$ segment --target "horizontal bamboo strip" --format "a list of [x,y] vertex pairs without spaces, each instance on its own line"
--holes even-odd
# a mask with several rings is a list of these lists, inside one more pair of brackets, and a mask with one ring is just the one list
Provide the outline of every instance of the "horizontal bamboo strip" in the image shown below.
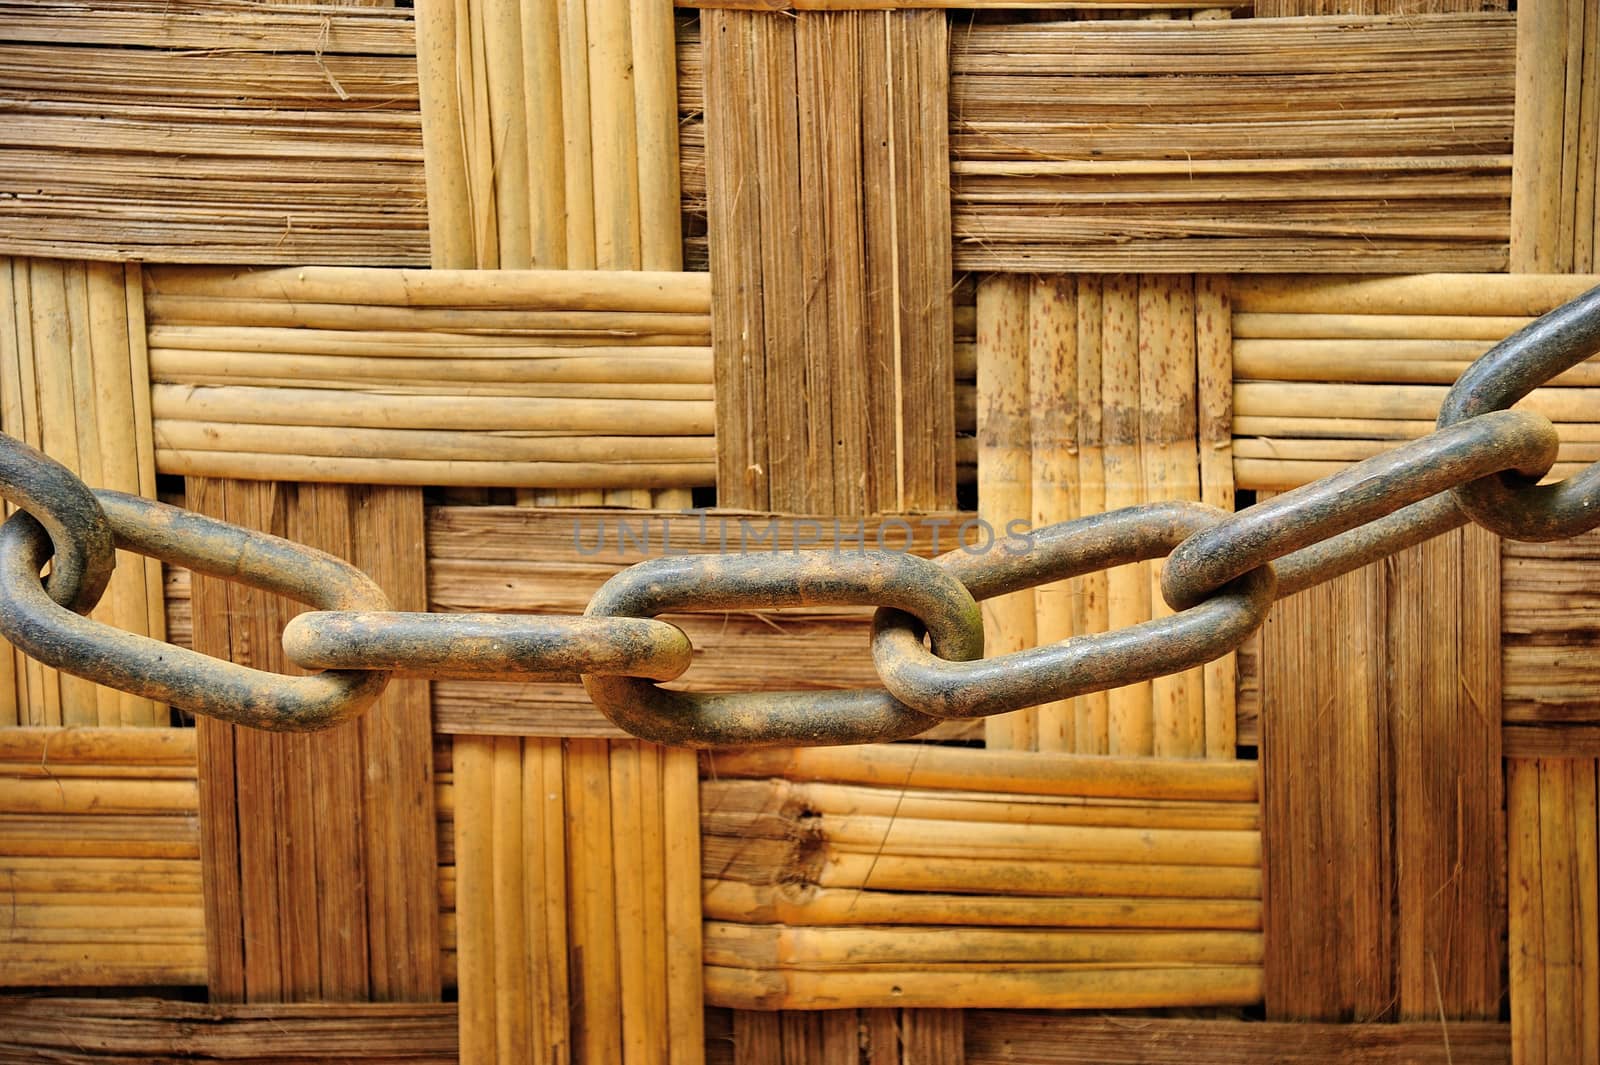
[[715,463],[647,463],[628,461],[613,463],[556,462],[468,462],[452,460],[421,461],[386,458],[341,458],[220,451],[176,451],[157,449],[157,465],[161,473],[265,480],[280,479],[317,483],[346,483],[404,485],[518,486],[537,485],[553,488],[640,488],[661,489],[709,486],[715,483]]
[[1600,275],[1522,274],[1487,278],[1472,274],[1423,274],[1410,276],[1367,278],[1308,275],[1277,275],[1231,278],[1230,285],[1235,313],[1366,315],[1528,317],[1538,316],[1600,284]]
[[[1527,316],[1495,316],[1487,314],[1400,314],[1355,312],[1335,313],[1245,311],[1234,314],[1231,319],[1234,340],[1263,338],[1284,339],[1347,339],[1399,341],[1444,340],[1497,342],[1527,325],[1534,319]],[[1236,279],[1231,283],[1237,292],[1243,289],[1244,281]],[[1318,288],[1320,283],[1312,282],[1309,287]],[[1503,279],[1497,278],[1490,285],[1497,284]]]
[[7,926],[16,929],[92,929],[188,931],[192,933],[203,933],[203,915],[197,907],[121,905],[92,907],[73,905],[28,904],[7,907]]
[[591,334],[532,334],[431,330],[360,330],[201,324],[150,324],[147,339],[152,349],[358,356],[489,359],[677,357],[710,359],[709,343],[685,345],[681,343],[663,344],[651,337],[605,336],[599,344]]
[[300,303],[262,299],[236,299],[224,294],[213,296],[169,295],[152,290],[146,294],[146,310],[151,320],[167,323],[190,322],[284,328],[301,326],[320,329],[491,330],[506,332],[591,335],[599,339],[630,335],[683,336],[708,340],[710,336],[710,313],[672,313],[610,308],[594,310],[584,309],[533,310],[497,307],[392,306],[345,303]]
[[824,815],[818,819],[814,830],[835,849],[886,856],[893,855],[957,858],[979,853],[994,860],[1048,858],[1067,853],[1084,862],[1253,866],[1260,863],[1260,837],[1258,832],[1209,831],[1068,826],[1016,825],[929,820],[915,818]]
[[24,813],[146,813],[158,811],[195,811],[198,807],[198,787],[193,780],[130,780],[79,778],[57,779],[18,779],[0,776],[0,811]]
[[627,397],[631,392],[648,399],[648,390],[660,390],[659,398],[710,398],[711,368],[710,358],[655,357],[651,348],[615,357],[512,359],[497,357],[485,359],[389,358],[264,354],[152,348],[150,352],[152,381],[194,384],[267,384],[282,386],[366,388],[399,391],[428,387],[435,392],[460,388],[484,395],[503,389],[505,394],[550,395],[593,395],[599,397]]
[[966,973],[908,970],[865,973],[810,973],[758,974],[715,966],[706,968],[706,1002],[743,1009],[818,1009],[846,1001],[858,1007],[946,1007],[957,1004],[970,1008],[1038,1009],[1109,1009],[1184,1006],[1243,1006],[1259,1001],[1263,991],[1260,967],[1181,967],[1136,969],[1106,966],[1064,971]]
[[888,965],[909,969],[919,965],[1048,964],[1145,964],[1254,965],[1262,959],[1260,933],[1215,931],[1028,930],[956,927],[896,928],[759,926],[709,920],[704,927],[706,964],[760,970],[778,969],[846,970]]
[[982,752],[945,748],[874,745],[855,748],[763,749],[715,753],[708,762],[717,777],[768,776],[897,787],[939,788],[953,790],[1010,790],[1027,794],[1258,801],[1259,771],[1255,764],[1138,758],[1081,757],[1040,752]]
[[92,765],[171,765],[194,768],[196,756],[194,733],[189,730],[156,730],[109,728],[0,728],[0,763],[20,762],[50,767],[58,763]]
[[[1247,416],[1235,416],[1232,422],[1234,437],[1329,439],[1356,439],[1402,441],[1426,435],[1437,427],[1434,420],[1373,418],[1348,418],[1305,416]],[[1600,443],[1600,422],[1561,422],[1556,427],[1563,441],[1574,443]]]
[[563,436],[553,432],[465,431],[289,426],[262,424],[167,420],[156,424],[155,439],[158,452],[233,451],[272,455],[324,456],[330,458],[408,460],[432,462],[495,463],[661,463],[714,461],[714,442],[711,437]]
[[[1234,475],[1239,488],[1243,489],[1281,491],[1301,486],[1346,469],[1351,463],[1343,461],[1287,460],[1234,459]],[[1556,463],[1546,480],[1561,480],[1580,472],[1588,464],[1574,462]]]
[[206,972],[204,943],[165,944],[161,945],[112,943],[0,944],[0,986],[15,987],[49,986],[74,987],[157,985],[164,986],[204,985]]
[[[242,271],[228,268],[151,268],[144,274],[152,294],[244,301],[433,308],[509,309],[519,311],[627,311],[706,315],[710,313],[710,282],[707,273],[569,270],[387,270],[310,266],[271,270]],[[156,316],[182,322],[183,317],[157,311]]]
[[[1234,416],[1310,416],[1336,410],[1356,419],[1381,418],[1420,420],[1435,418],[1449,388],[1441,386],[1405,385],[1353,385],[1246,381],[1235,384]],[[1553,388],[1539,390],[1521,402],[1521,408],[1547,417],[1556,422],[1591,422],[1593,412],[1600,408],[1600,388]]]
[[411,1062],[417,1065],[446,1065],[460,1060],[457,1045],[457,1003],[430,1002],[205,1004],[166,997],[58,998],[18,996],[0,1003],[0,1052],[24,1060],[84,1061],[93,1056],[113,1055],[129,1060],[153,1060],[178,1054],[193,1063],[269,1061]]
[[711,403],[703,401],[611,401],[518,399],[511,397],[437,396],[382,396],[311,389],[195,388],[156,384],[152,389],[152,410],[155,418],[285,425],[314,425],[390,428],[468,430],[491,424],[497,429],[564,430],[573,432],[647,436],[709,435],[712,427]]
[[[1235,461],[1258,460],[1301,460],[1354,462],[1392,450],[1395,445],[1388,441],[1355,439],[1351,440],[1325,439],[1277,439],[1244,437],[1234,442]],[[1600,460],[1600,443],[1563,442],[1559,454],[1564,463],[1586,463]]]
[[702,899],[707,919],[799,925],[894,925],[979,924],[992,926],[1118,928],[1259,929],[1261,921],[1260,901],[1248,899],[1041,897],[892,892],[806,886],[754,884],[731,880],[706,880]]
[[816,879],[821,887],[897,891],[917,891],[1019,895],[1110,896],[1200,898],[1258,898],[1261,893],[1260,869],[1243,867],[1032,860],[993,860],[986,857],[939,858],[830,851]]

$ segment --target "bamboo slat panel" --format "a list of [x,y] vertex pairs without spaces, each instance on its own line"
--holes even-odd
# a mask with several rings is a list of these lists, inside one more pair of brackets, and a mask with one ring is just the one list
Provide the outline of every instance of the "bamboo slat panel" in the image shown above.
[[[431,740],[424,684],[398,680],[360,720],[314,734],[273,734],[203,719],[198,724],[209,990],[216,1001],[346,1000],[431,1001],[440,995],[439,905]],[[198,512],[295,540],[347,558],[385,589],[397,610],[425,608],[422,497],[418,490],[191,479],[187,482],[188,504]],[[195,649],[264,669],[282,669],[281,623],[298,610],[286,601],[213,578],[196,578],[193,591]]]
[[1244,1005],[1261,997],[1260,835],[1256,827],[1256,769],[1252,764],[1086,759],[1063,755],[876,746],[837,750],[735,752],[713,756],[702,795],[708,1002],[746,1009],[933,1007],[1109,1008],[1148,1005]]
[[1600,245],[1600,121],[1600,10],[1586,0],[1550,0],[1521,7],[1517,21],[1516,137],[1513,170],[1511,269],[1516,272],[1588,272],[1600,270],[1596,255]]
[[[1297,486],[1431,431],[1447,388],[1476,357],[1535,318],[1600,283],[1600,275],[1429,275],[1375,278],[1292,276],[1231,279],[1234,394],[1232,412],[1234,478],[1240,488],[1277,490]],[[1600,362],[1592,360],[1558,377],[1554,386],[1538,390],[1522,406],[1553,418],[1562,434],[1562,447],[1553,476],[1562,476],[1600,457]]]
[[[0,429],[50,454],[93,486],[154,497],[155,479],[149,408],[150,387],[144,341],[143,302],[139,267],[130,265],[0,258]],[[104,688],[39,664],[0,642],[0,725],[167,725],[169,710],[145,699]],[[160,563],[119,551],[119,563],[93,618],[131,632],[162,638],[164,630]]]
[[1485,1021],[1372,1024],[1293,1023],[1206,1019],[1097,1017],[1036,1012],[975,1010],[967,1013],[966,1065],[1007,1065],[1021,1061],[1048,1062],[1052,1065],[1276,1065],[1287,1060],[1308,1065],[1342,1065],[1347,1062],[1406,1063],[1413,1065],[1504,1065],[1510,1061],[1510,1031],[1504,1022]]
[[1600,881],[1597,877],[1597,835],[1596,762],[1590,757],[1559,759],[1514,759],[1508,762],[1507,785],[1509,835],[1511,1028],[1513,1061],[1524,1065],[1600,1059]]
[[[119,986],[204,984],[206,973],[194,732],[182,729],[23,728],[0,731],[0,902],[6,917],[0,924],[0,986]],[[0,1019],[0,1031],[15,1031]]]
[[719,502],[724,506],[795,513],[854,514],[949,508],[954,502],[955,474],[945,100],[948,75],[946,17],[937,13],[774,14],[717,11],[705,15],[706,179],[718,386]]
[[951,131],[955,261],[957,268],[1012,271],[1150,270],[1495,271],[1508,264],[1514,35],[1512,15],[1489,13],[1280,21],[1114,21],[976,25],[952,36]]
[[1505,686],[1504,717],[1509,726],[1544,726],[1553,742],[1560,742],[1562,725],[1600,724],[1600,663],[1595,652],[1600,630],[1600,534],[1591,533],[1574,540],[1545,544],[1505,543],[1503,553],[1502,619]]
[[943,1009],[835,1009],[780,1012],[709,1010],[707,1060],[728,1065],[756,1065],[769,1062],[804,1062],[810,1065],[964,1065],[964,1011]]
[[1506,927],[1499,696],[1499,547],[1496,538],[1474,527],[1450,533],[1278,604],[1263,628],[1261,659],[1261,743],[1266,934],[1266,1003],[1270,1018],[1354,1021],[1497,1018],[1504,993],[1502,952]]
[[453,1065],[460,1060],[456,1040],[457,1006],[453,1003],[394,1003],[202,1004],[150,998],[80,998],[0,998],[0,1058],[9,1061],[49,1061],[72,1065],[128,1060],[166,1065],[221,1062],[372,1062]]
[[621,487],[684,487],[714,482],[709,286],[703,274],[431,271],[306,267],[280,271],[154,268],[145,274],[157,470],[163,473],[384,484]]
[[439,268],[578,269],[674,271],[682,268],[675,26],[671,6],[642,0],[567,0],[522,6],[493,0],[473,0],[460,4],[419,4],[417,29],[432,261]]
[[[980,530],[971,515],[937,514],[871,519],[792,518],[740,513],[681,513],[504,507],[438,507],[429,512],[429,602],[433,610],[580,614],[601,584],[619,570],[643,559],[670,553],[787,553],[796,550],[911,550],[924,555],[979,541]],[[775,690],[878,686],[869,651],[870,608],[820,607],[758,612],[668,615],[692,638],[704,661],[682,679],[685,690]],[[435,729],[448,733],[539,736],[621,736],[593,707],[577,683],[444,681],[434,682]],[[934,737],[956,737],[971,734],[965,723],[935,730]]]
[[0,157],[7,195],[0,197],[0,249],[15,254],[164,262],[422,264],[428,257],[412,15],[399,9],[327,7],[311,11],[203,0],[177,8],[161,3],[82,4],[53,2],[0,5],[0,115],[8,133]]
[[575,740],[459,736],[454,740],[456,915],[463,1057],[477,1060],[697,1062],[703,1059],[698,873],[697,765],[693,752],[668,750],[631,740]]
[[[1123,275],[1033,278],[1002,275],[987,277],[977,286],[978,512],[996,532],[1020,530],[1147,501],[1191,498],[1231,507],[1232,481],[1224,447],[1229,378],[1225,297],[1215,280],[1186,275]],[[1174,757],[1234,757],[1234,706],[1231,662],[989,721],[989,746]],[[983,603],[990,655],[1149,620],[1164,609],[1155,565],[1143,563]]]

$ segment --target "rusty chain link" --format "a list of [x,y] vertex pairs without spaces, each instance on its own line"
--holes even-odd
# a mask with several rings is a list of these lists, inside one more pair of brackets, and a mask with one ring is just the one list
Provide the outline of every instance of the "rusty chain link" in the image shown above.
[[[1227,654],[1259,627],[1274,601],[1472,521],[1510,539],[1545,540],[1572,537],[1600,525],[1600,462],[1557,484],[1538,485],[1556,460],[1557,429],[1541,415],[1504,409],[1600,348],[1599,287],[1545,316],[1491,349],[1459,377],[1442,406],[1436,432],[1232,515],[1198,503],[1152,503],[1039,528],[979,555],[960,548],[932,560],[894,551],[756,556],[694,555],[651,559],[619,572],[594,595],[583,617],[399,613],[360,570],[319,551],[147,500],[90,488],[45,454],[0,433],[0,495],[21,508],[0,527],[0,634],[31,656],[67,672],[198,713],[273,730],[317,730],[358,715],[378,697],[390,677],[581,677],[593,702],[615,725],[646,740],[693,747],[832,744],[904,739],[947,719],[995,714],[1182,671]],[[804,605],[875,605],[871,652],[884,689],[697,694],[659,687],[687,670],[695,652],[684,631],[655,617],[673,610],[728,610]],[[85,616],[102,595],[116,560],[113,545],[317,606],[288,623],[282,641],[292,662],[320,673],[298,678],[266,673],[112,628]],[[1165,554],[1162,593],[1175,613],[1133,626],[985,659],[978,600]]]

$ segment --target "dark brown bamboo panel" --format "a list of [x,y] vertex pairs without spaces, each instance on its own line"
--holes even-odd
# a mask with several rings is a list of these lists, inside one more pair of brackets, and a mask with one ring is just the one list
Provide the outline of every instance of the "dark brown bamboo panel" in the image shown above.
[[[215,1001],[374,1000],[434,1001],[440,992],[432,740],[426,685],[397,681],[361,720],[315,734],[269,734],[204,719],[198,722],[209,985]],[[196,511],[318,547],[348,559],[373,577],[399,609],[424,609],[423,514],[419,490],[192,479],[188,481],[188,504]],[[278,636],[282,622],[298,610],[286,601],[212,578],[194,579],[194,643],[199,650],[263,669],[283,669]]]
[[0,998],[0,1062],[13,1063],[48,1061],[71,1065],[138,1063],[205,1065],[210,1062],[271,1062],[275,1065],[307,1065],[329,1062],[453,1065],[458,1061],[455,1003],[322,1003],[253,1005],[193,1003],[152,998]]
[[706,179],[718,396],[719,501],[724,505],[792,513],[851,514],[946,508],[954,503],[955,473],[947,149],[944,113],[948,76],[946,17],[937,12],[771,14],[721,11],[705,14]]
[[1305,20],[1109,21],[972,25],[952,34],[950,98],[955,265],[974,270],[1348,271],[1503,270],[1508,258],[1515,25],[1510,14],[1486,13]]
[[0,5],[0,121],[8,131],[0,156],[6,195],[0,198],[0,248],[9,253],[165,262],[427,264],[428,251],[412,13],[394,9],[329,8],[313,12],[217,3],[85,5],[53,2]]
[[[0,735],[0,986],[134,986],[204,984],[206,972],[194,731],[186,729],[62,728],[5,728]],[[0,1032],[7,1031],[5,1008],[0,1006]]]
[[1571,540],[1542,544],[1505,542],[1503,554],[1503,590],[1502,611],[1505,683],[1504,715],[1508,724],[1531,725],[1600,724],[1600,531]]
[[1331,1024],[1102,1016],[1034,1012],[973,1010],[966,1013],[965,1065],[1230,1065],[1274,1065],[1291,1061],[1301,1065],[1506,1065],[1511,1061],[1509,1026],[1496,1021],[1424,1022],[1385,1024]]
[[1512,760],[1507,763],[1510,908],[1510,1007],[1513,1060],[1521,1065],[1600,1060],[1600,852],[1597,836],[1597,764],[1592,757]]
[[[707,1045],[707,1062],[725,1061],[732,1065],[914,1065],[964,1065],[964,1011],[956,1010],[883,1008],[856,1010],[818,1010],[777,1014],[734,1010],[726,1021],[728,1031]],[[727,1050],[726,1058],[718,1058],[718,1050]]]
[[1514,272],[1590,272],[1600,268],[1600,114],[1600,9],[1590,0],[1546,0],[1519,6],[1516,31],[1516,132],[1513,170],[1511,268]]
[[1495,537],[1469,527],[1280,602],[1265,624],[1261,657],[1261,744],[1267,952],[1267,1011],[1272,1018],[1358,1021],[1496,1017],[1503,994],[1505,903],[1500,731],[1499,548]]

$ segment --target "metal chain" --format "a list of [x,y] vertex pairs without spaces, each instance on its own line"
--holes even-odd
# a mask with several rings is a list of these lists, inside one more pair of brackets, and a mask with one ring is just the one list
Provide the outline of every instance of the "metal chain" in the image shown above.
[[[1505,408],[1600,348],[1600,287],[1545,316],[1491,349],[1458,379],[1443,403],[1436,432],[1232,515],[1199,503],[1151,503],[1035,529],[980,555],[957,549],[932,561],[900,552],[798,553],[792,556],[676,556],[642,561],[599,588],[582,617],[399,613],[364,573],[323,552],[137,497],[90,489],[48,455],[0,433],[0,494],[21,509],[0,527],[0,634],[31,656],[64,671],[201,714],[270,730],[312,730],[344,721],[370,707],[391,677],[581,677],[592,701],[615,725],[646,740],[695,747],[856,743],[908,737],[947,719],[989,715],[1180,672],[1231,652],[1260,626],[1274,601],[1471,521],[1511,539],[1570,538],[1600,525],[1600,462],[1555,485],[1538,485],[1557,457],[1557,429],[1543,416]],[[875,605],[870,651],[885,688],[826,692],[691,693],[659,687],[687,670],[694,651],[685,633],[655,615],[670,612],[813,605]],[[318,608],[289,621],[282,640],[290,660],[320,673],[296,678],[266,673],[117,630],[84,616],[98,602],[115,563],[114,546],[291,597]],[[984,660],[979,600],[1164,554],[1162,592],[1174,615]]]

